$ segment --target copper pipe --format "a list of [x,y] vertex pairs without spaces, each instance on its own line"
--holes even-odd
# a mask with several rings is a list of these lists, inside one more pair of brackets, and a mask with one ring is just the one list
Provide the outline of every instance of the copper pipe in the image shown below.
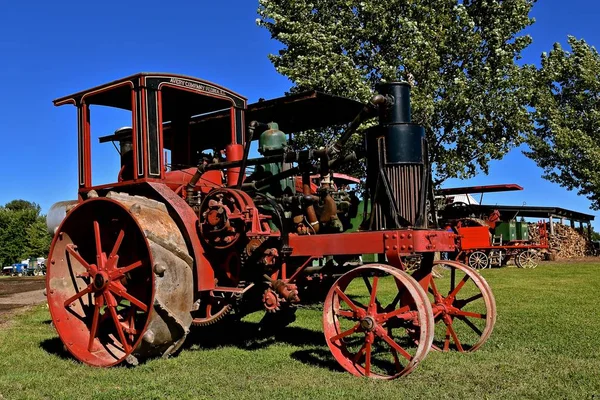
[[[318,233],[320,227],[312,201],[307,201],[305,210],[308,221],[315,233]],[[310,184],[310,174],[305,172],[302,176],[303,191],[304,197],[308,196],[312,197],[311,189]]]
[[[328,192],[323,200],[324,202],[324,206],[322,211],[320,215],[319,221],[324,224],[331,222],[332,218],[337,216],[337,207],[335,201]],[[331,188],[330,177],[328,173],[327,175],[322,177],[321,187],[327,190]]]

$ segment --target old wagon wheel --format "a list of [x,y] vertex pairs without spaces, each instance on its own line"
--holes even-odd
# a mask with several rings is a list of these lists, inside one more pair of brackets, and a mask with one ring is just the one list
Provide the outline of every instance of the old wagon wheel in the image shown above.
[[471,268],[478,269],[483,269],[488,267],[489,263],[489,259],[487,255],[482,251],[476,251],[472,253],[471,253],[468,258],[468,264]]
[[325,300],[323,320],[326,341],[334,357],[343,368],[354,375],[383,379],[393,379],[410,373],[430,350],[433,338],[433,315],[426,293],[413,278],[404,272],[386,265],[371,264],[348,271],[334,283]]
[[489,286],[485,280],[478,272],[459,262],[453,261],[435,261],[434,266],[438,268],[444,268],[447,272],[439,278],[431,278],[428,289],[428,295],[432,303],[434,318],[436,325],[433,349],[446,351],[453,349],[462,352],[469,352],[477,350],[491,335],[496,319],[496,310],[495,299]]
[[538,265],[539,258],[537,253],[531,250],[526,250],[519,253],[516,257],[515,261],[516,265],[520,268],[528,268],[532,269],[537,267]]

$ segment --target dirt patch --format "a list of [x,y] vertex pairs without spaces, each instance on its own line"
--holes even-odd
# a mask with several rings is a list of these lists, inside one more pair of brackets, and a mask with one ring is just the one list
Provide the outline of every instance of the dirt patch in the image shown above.
[[45,286],[45,276],[37,276],[35,277],[16,277],[4,278],[0,279],[0,298],[9,295],[16,293],[27,292],[37,290],[43,290]]
[[44,277],[16,277],[14,278],[6,278],[0,279],[0,327],[4,327],[11,318],[16,314],[25,311],[29,306],[43,303],[47,300],[43,293],[45,285],[45,281]]

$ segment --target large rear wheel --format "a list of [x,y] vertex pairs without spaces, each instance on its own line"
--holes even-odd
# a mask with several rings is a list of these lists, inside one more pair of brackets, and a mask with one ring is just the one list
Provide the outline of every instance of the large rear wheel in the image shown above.
[[191,270],[183,238],[162,203],[135,196],[111,193],[108,198],[97,198],[88,200],[73,209],[67,216],[60,227],[52,245],[46,280],[48,303],[54,326],[67,349],[79,360],[89,365],[106,367],[118,364],[126,360],[135,364],[138,357],[145,358],[156,354],[169,355],[180,345],[188,332],[191,321],[190,311],[193,300]]

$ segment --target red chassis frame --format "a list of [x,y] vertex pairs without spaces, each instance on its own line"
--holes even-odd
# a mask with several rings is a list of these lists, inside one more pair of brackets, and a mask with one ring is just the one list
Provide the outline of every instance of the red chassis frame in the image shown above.
[[[289,239],[289,245],[291,249],[291,257],[307,257],[306,262],[294,272],[288,280],[285,265],[283,266],[281,279],[291,283],[298,277],[313,259],[325,256],[340,255],[385,254],[387,258],[387,263],[396,268],[403,269],[401,257],[417,253],[452,252],[456,250],[456,236],[453,232],[437,230],[417,229],[403,229],[387,231],[368,231],[339,234],[304,235],[290,234]],[[426,291],[429,284],[429,271],[422,271],[417,275],[421,276],[420,284]]]

